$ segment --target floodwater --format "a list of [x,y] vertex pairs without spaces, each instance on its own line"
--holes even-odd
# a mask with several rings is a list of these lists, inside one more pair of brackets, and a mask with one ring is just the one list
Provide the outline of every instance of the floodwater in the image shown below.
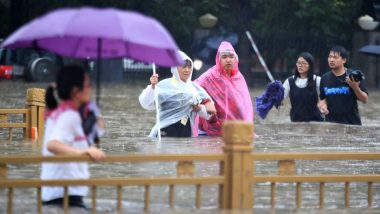
[[[258,136],[254,141],[254,150],[261,152],[380,152],[380,116],[379,112],[380,100],[380,91],[375,89],[369,91],[370,97],[368,104],[359,106],[362,117],[363,126],[354,126],[324,123],[291,123],[289,117],[289,100],[279,110],[273,109],[265,120],[255,117],[255,131]],[[137,99],[139,94],[145,86],[147,82],[130,82],[122,84],[103,84],[100,102],[102,112],[106,122],[107,132],[102,140],[101,147],[108,154],[163,154],[172,153],[176,154],[187,153],[222,153],[222,142],[220,138],[205,137],[180,139],[176,138],[168,139],[163,138],[160,145],[147,137],[155,120],[155,112],[147,112],[140,107]],[[344,209],[344,184],[326,184],[325,193],[325,210],[317,210],[319,202],[319,184],[304,183],[302,187],[302,210],[295,210],[295,184],[278,184],[276,207],[275,213],[380,213],[380,184],[374,183],[373,209],[367,209],[367,183],[351,183],[350,202],[352,209]],[[168,204],[168,187],[160,186],[151,186],[151,212],[156,213],[212,213],[233,213],[218,210],[217,185],[203,186],[202,195],[202,209],[197,211],[194,204],[195,188],[187,186],[178,186],[175,190],[175,210],[170,210]],[[148,176],[170,176],[176,174],[175,163],[140,163],[106,164],[91,164],[91,173],[93,177],[104,176],[127,176],[131,177]],[[351,173],[380,174],[380,161],[297,161],[297,174],[336,174]],[[45,88],[47,84],[32,84],[19,81],[0,81],[0,108],[22,108],[25,104],[26,89],[33,87]],[[40,148],[33,143],[23,141],[20,130],[14,130],[13,141],[8,141],[8,130],[0,129],[0,155],[25,154],[40,154]],[[130,213],[143,213],[144,195],[144,187],[123,187],[123,211]],[[14,205],[15,209],[14,213],[36,213],[36,189],[15,189]],[[97,210],[101,213],[115,213],[116,201],[116,187],[98,187],[98,205]],[[264,183],[256,185],[255,192],[254,210],[258,213],[274,213],[270,208],[270,184]],[[9,178],[34,178],[39,177],[39,165],[18,166],[9,166]],[[217,163],[202,162],[196,164],[196,175],[216,175],[220,171]],[[256,174],[276,174],[277,162],[256,162]],[[0,188],[0,213],[4,213],[6,209],[6,190]],[[252,97],[260,96],[264,89],[256,88],[251,90]],[[43,212],[50,213],[59,213],[58,209],[45,207]],[[72,213],[86,213],[74,209]],[[253,213],[250,209],[239,213]],[[86,200],[90,205],[90,200]]]

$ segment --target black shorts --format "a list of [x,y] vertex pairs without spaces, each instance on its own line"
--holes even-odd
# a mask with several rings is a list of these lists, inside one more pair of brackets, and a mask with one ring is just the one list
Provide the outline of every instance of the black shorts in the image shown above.
[[184,125],[179,121],[166,127],[161,129],[161,136],[164,137],[191,137],[191,130],[190,119],[188,119],[186,125]]

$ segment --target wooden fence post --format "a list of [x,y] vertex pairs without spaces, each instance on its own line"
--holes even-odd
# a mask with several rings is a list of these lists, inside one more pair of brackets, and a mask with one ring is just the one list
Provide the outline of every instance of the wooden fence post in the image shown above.
[[[41,145],[43,139],[44,133],[44,123],[45,101],[45,89],[35,88],[29,88],[27,90],[26,105],[29,110],[30,108],[30,117],[28,130],[27,134],[31,132],[32,127],[36,127],[38,132],[38,144]],[[27,137],[31,138],[31,134]]]
[[226,156],[226,160],[222,170],[226,179],[225,184],[223,187],[223,191],[220,191],[221,203],[222,203],[220,207],[224,209],[251,209],[253,206],[252,180],[254,168],[253,161],[251,157],[253,146],[253,125],[254,124],[242,121],[225,121],[223,127],[224,153]]
[[7,179],[8,177],[8,173],[7,164],[5,163],[0,163],[0,179]]
[[[8,121],[8,115],[6,114],[0,114],[0,122],[7,123]],[[9,132],[9,140],[11,143],[12,139],[12,128],[8,128]]]

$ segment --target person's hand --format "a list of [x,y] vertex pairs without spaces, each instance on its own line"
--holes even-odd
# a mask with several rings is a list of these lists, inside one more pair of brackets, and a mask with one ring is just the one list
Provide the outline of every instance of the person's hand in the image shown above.
[[153,89],[155,88],[155,85],[157,85],[159,76],[157,75],[159,74],[153,74],[150,78],[150,82]]
[[207,112],[208,114],[212,115],[216,114],[217,111],[216,110],[215,105],[211,102],[207,102],[209,103],[204,104]]
[[199,112],[201,109],[201,105],[199,104],[191,106],[193,107],[193,111],[195,112]]
[[320,112],[324,115],[330,114],[329,113],[326,102],[320,102],[318,107],[319,107]]
[[104,152],[101,150],[95,147],[92,147],[88,148],[85,152],[85,154],[87,154],[95,161],[99,161],[104,160],[106,156]]
[[209,118],[208,121],[210,123],[217,123],[219,121],[218,118],[217,114],[215,114]]
[[356,81],[347,76],[346,79],[346,81],[351,88],[354,89],[358,89],[359,87],[360,81]]

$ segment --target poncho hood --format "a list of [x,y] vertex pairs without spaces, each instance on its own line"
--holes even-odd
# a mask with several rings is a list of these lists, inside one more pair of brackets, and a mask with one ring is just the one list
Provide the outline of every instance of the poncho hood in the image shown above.
[[[253,122],[253,109],[251,97],[245,80],[238,67],[238,58],[236,53],[231,44],[227,42],[222,42],[218,50],[216,57],[216,65],[212,67],[200,76],[200,77],[194,81],[204,88],[214,101],[217,112],[216,120],[209,120],[209,121],[199,118],[199,126],[200,130],[205,131],[210,136],[220,136],[222,125],[224,120],[243,120],[249,122]],[[236,62],[233,67],[231,74],[231,76],[227,75],[220,61],[220,55],[227,52],[235,54],[236,58]]]
[[[182,61],[189,60],[191,63],[191,73],[189,77],[186,82],[186,83],[190,83],[191,81],[192,76],[193,72],[193,62],[192,60],[188,55],[181,51],[178,51],[178,52],[182,58],[184,60]],[[178,71],[178,67],[177,66],[173,66],[172,68],[171,66],[171,72],[173,75],[173,76],[177,81],[182,82],[183,82],[180,78]]]
[[235,55],[236,59],[235,63],[231,71],[231,76],[235,76],[238,71],[238,62],[239,64],[238,56],[235,51],[235,50],[231,44],[231,43],[224,41],[220,44],[220,45],[217,52],[215,60],[217,70],[223,74],[227,75],[227,73],[224,68],[223,64],[221,62],[221,56],[228,53],[229,54],[231,53]]

